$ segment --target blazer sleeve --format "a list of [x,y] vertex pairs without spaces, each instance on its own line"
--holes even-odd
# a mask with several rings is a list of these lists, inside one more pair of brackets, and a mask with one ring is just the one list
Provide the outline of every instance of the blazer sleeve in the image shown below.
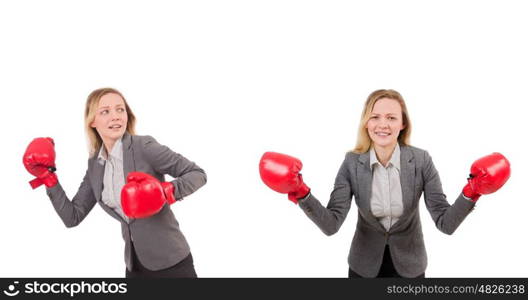
[[71,201],[68,198],[60,183],[59,183],[52,187],[45,190],[51,201],[54,208],[66,227],[70,228],[76,226],[81,223],[83,219],[87,216],[97,202],[92,189],[87,171],[81,184],[76,194]]
[[446,201],[446,196],[443,192],[439,175],[433,163],[432,159],[428,153],[424,150],[424,166],[423,170],[424,187],[423,187],[425,203],[428,210],[438,229],[443,232],[450,235],[455,231],[465,218],[472,210],[475,204],[474,202],[467,200],[461,192],[455,202],[451,205]]
[[198,165],[179,154],[173,151],[169,147],[159,144],[152,136],[146,136],[143,145],[144,156],[149,164],[158,172],[162,174],[168,174],[175,178],[172,183],[175,187],[174,195],[176,200],[180,200],[196,191],[206,183],[207,179],[205,172]]
[[336,177],[333,190],[326,208],[322,206],[319,200],[310,193],[306,198],[299,200],[299,206],[310,219],[327,235],[331,235],[337,232],[343,223],[350,209],[353,192],[351,186],[350,173],[347,164],[347,159],[346,157],[340,168]]

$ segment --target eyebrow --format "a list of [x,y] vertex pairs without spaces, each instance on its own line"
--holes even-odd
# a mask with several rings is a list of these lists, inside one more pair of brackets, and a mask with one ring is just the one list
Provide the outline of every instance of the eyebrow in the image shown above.
[[[98,109],[103,109],[110,108],[110,106],[103,106],[101,107],[96,108]],[[123,104],[120,104],[116,105],[116,107],[124,107],[124,105]]]

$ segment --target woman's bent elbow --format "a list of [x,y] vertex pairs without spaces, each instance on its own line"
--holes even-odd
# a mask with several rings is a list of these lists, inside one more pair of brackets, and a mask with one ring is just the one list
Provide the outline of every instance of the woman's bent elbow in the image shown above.
[[438,229],[443,233],[447,235],[451,235],[455,232],[456,228],[457,227],[438,226]]
[[326,235],[329,236],[333,235],[333,234],[337,233],[338,229],[335,227],[329,227],[331,228],[325,227],[321,227],[322,232]]
[[205,172],[201,173],[203,174],[202,177],[203,182],[202,186],[206,184],[207,182],[207,176]]
[[74,220],[63,220],[63,222],[66,227],[67,228],[71,228],[75,227],[81,223]]
[[71,223],[72,224],[68,223],[65,223],[66,228],[72,228],[77,226],[79,224],[75,224]]

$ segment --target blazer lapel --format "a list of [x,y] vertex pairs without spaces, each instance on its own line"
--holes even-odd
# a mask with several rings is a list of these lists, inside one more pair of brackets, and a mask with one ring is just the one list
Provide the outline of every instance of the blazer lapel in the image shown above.
[[358,187],[359,188],[358,205],[363,211],[370,211],[370,203],[372,180],[372,171],[370,168],[370,161],[369,152],[365,152],[359,156],[359,164],[357,165]]
[[[129,133],[125,133],[122,140],[123,150],[123,172],[125,183],[126,185],[126,178],[130,172],[135,171],[136,171],[135,163],[134,158],[134,151],[132,145],[132,137]],[[133,223],[137,219],[131,218],[129,218],[129,224]]]
[[100,161],[96,155],[93,159],[92,157],[91,166],[91,171],[89,174],[90,181],[92,185],[93,192],[97,202],[101,201],[103,185],[103,182],[105,165],[104,161]]
[[358,193],[358,197],[356,197],[356,202],[361,212],[363,217],[365,217],[370,224],[375,226],[382,231],[386,231],[383,227],[372,213],[370,207],[370,201],[372,189],[372,171],[370,167],[370,155],[368,151],[366,153],[362,153],[359,157],[359,164],[357,165],[358,187],[359,191]]
[[122,139],[123,151],[123,170],[125,182],[126,182],[126,178],[129,172],[136,171],[134,159],[134,154],[132,146],[132,136],[127,133],[126,132]]
[[[407,215],[411,212],[411,208],[413,204],[414,198],[415,176],[415,163],[414,156],[412,152],[407,146],[401,146],[400,148],[401,152],[400,156],[401,168],[400,179],[402,191],[403,213],[399,220],[405,219]],[[401,222],[398,222],[393,225],[396,225]]]
[[104,178],[105,162],[99,160],[96,155],[90,162],[91,168],[89,172],[89,176],[92,187],[96,200],[105,211],[113,217],[120,221],[124,220],[119,216],[119,215],[105,204],[102,200],[102,191],[104,187]]
[[[89,173],[90,179],[96,200],[106,212],[121,222],[124,222],[124,219],[117,213],[112,209],[105,204],[102,200],[102,191],[104,187],[104,178],[105,162],[99,160],[96,155],[91,162],[91,170]],[[123,167],[125,182],[126,184],[126,177],[130,171],[132,171],[134,166],[133,159],[133,155],[131,155],[131,138],[129,134],[125,133],[123,140]],[[135,219],[130,219],[131,224]]]
[[[401,171],[400,176],[400,181],[402,189],[403,214],[395,224],[391,227],[391,231],[397,227],[407,216],[411,212],[411,208],[414,200],[415,172],[415,162],[413,152],[406,146],[400,145],[400,167]],[[369,151],[360,155],[357,172],[358,176],[359,188],[358,206],[364,213],[363,215],[368,218],[371,222],[384,231],[386,231],[381,224],[372,214],[370,208],[370,202],[372,187],[372,171],[370,167],[370,158]]]

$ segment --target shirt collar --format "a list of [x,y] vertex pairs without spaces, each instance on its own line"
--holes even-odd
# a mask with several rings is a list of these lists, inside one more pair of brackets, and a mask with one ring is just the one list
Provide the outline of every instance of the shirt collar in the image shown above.
[[[395,167],[399,172],[400,168],[400,148],[398,143],[396,143],[396,145],[390,160],[389,161],[388,166],[391,165]],[[375,164],[383,165],[378,161],[374,148],[375,147],[371,147],[370,151],[370,166],[372,170]]]
[[[122,139],[118,139],[115,143],[110,154],[110,157],[121,160],[123,155]],[[107,160],[107,154],[106,149],[103,144],[100,149],[98,156],[99,161],[100,160]]]

